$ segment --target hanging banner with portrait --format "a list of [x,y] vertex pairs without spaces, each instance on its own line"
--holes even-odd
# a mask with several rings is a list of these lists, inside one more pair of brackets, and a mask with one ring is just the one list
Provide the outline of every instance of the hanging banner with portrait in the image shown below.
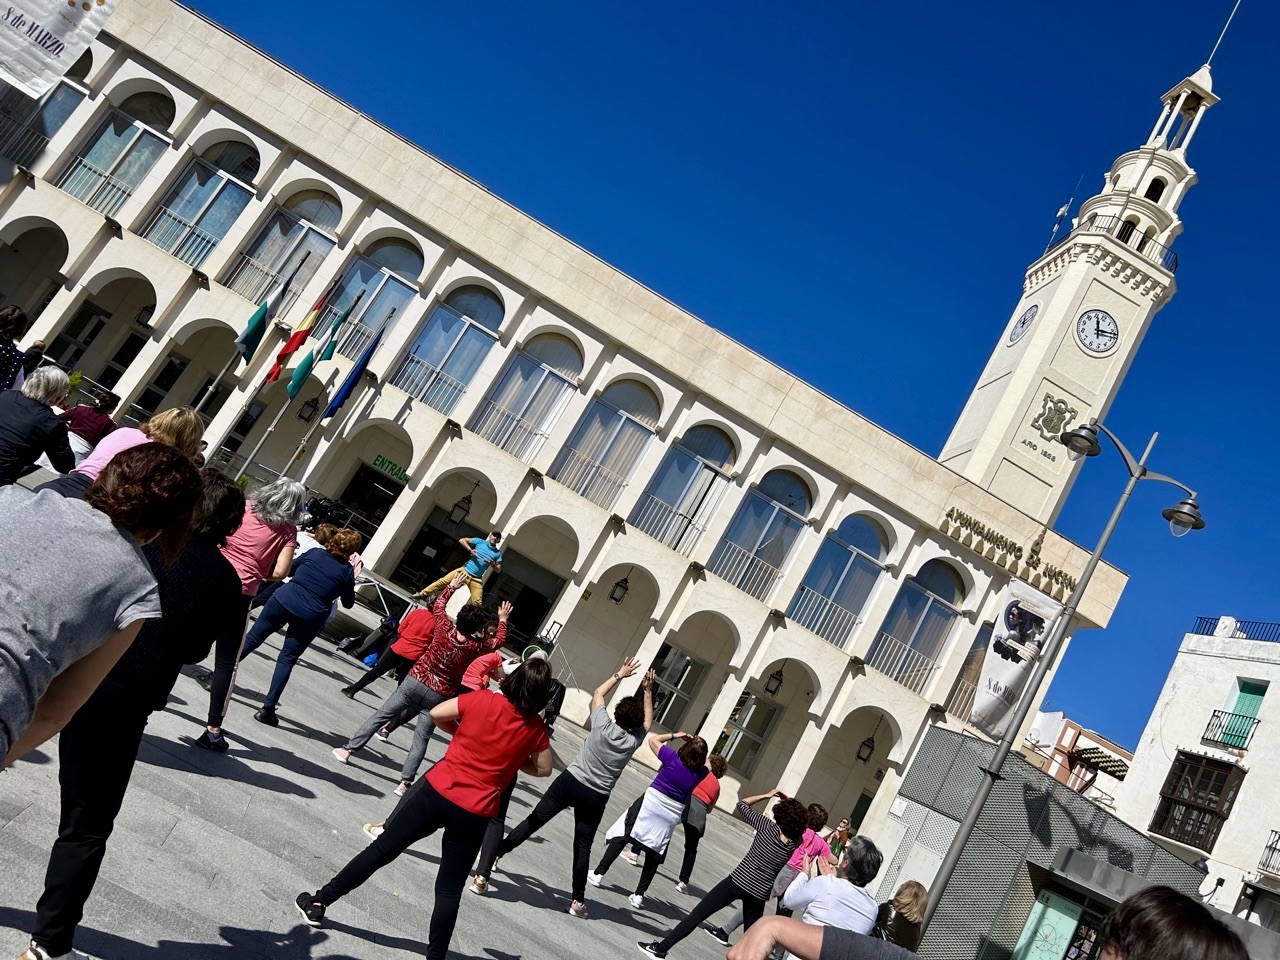
[[12,0],[0,6],[4,11],[0,18],[0,78],[35,99],[42,97],[75,63],[102,29],[116,4],[116,0]]
[[1014,580],[1006,587],[1001,596],[998,615],[984,659],[968,723],[998,740],[1005,735],[1007,722],[1024,691],[1028,680],[1041,653],[1047,631],[1061,611],[1061,605],[1023,582]]

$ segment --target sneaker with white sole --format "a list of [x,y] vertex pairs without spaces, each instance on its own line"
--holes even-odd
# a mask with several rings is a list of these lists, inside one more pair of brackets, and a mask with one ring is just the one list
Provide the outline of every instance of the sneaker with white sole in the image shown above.
[[663,960],[667,955],[666,951],[661,948],[658,941],[652,942],[637,942],[637,946],[641,953],[659,960]]
[[642,895],[634,893],[629,895],[628,899],[633,908],[640,909],[643,907],[644,899]]
[[604,877],[604,875],[593,871],[588,873],[587,879],[590,884],[596,887],[601,887]]
[[677,881],[675,886],[676,886],[677,891],[683,894],[689,894],[689,889],[688,884],[683,881]]
[[584,919],[588,917],[587,907],[585,902],[573,900],[569,906],[568,913],[576,917]]
[[363,832],[372,840],[376,840],[383,832],[385,828],[383,823],[367,823],[363,825]]
[[404,796],[406,792],[410,789],[410,783],[407,781],[401,781],[394,790],[395,795],[400,796]]
[[375,733],[375,738],[382,742],[388,742],[389,740],[390,734],[384,726]]
[[640,855],[629,849],[622,852],[622,857],[634,866],[640,866]]
[[351,755],[351,751],[343,747],[337,747],[332,750],[333,755],[341,764],[346,764],[349,762]]
[[325,905],[316,899],[312,893],[303,892],[298,895],[295,901],[295,906],[305,921],[309,926],[317,928],[322,926],[325,914]]
[[473,880],[469,888],[473,894],[484,895],[489,889],[489,883],[487,878],[477,875]]
[[703,929],[706,933],[723,946],[729,947],[729,938],[727,933],[721,928],[708,925],[704,925]]
[[55,955],[32,941],[28,948],[19,956],[18,960],[92,960],[89,955],[73,949],[69,952]]

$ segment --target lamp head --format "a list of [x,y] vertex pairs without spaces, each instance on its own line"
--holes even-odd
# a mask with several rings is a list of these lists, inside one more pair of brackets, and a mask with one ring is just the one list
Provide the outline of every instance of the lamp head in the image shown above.
[[1072,430],[1063,432],[1058,438],[1060,443],[1067,447],[1069,458],[1074,461],[1098,455],[1101,451],[1096,422],[1092,421]]
[[1201,514],[1198,502],[1193,496],[1181,501],[1176,505],[1162,511],[1162,516],[1169,521],[1171,533],[1176,537],[1181,537],[1194,530],[1204,529],[1206,524]]

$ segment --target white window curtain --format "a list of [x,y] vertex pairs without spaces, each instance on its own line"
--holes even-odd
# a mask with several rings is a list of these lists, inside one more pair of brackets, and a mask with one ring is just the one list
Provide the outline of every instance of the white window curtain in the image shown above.
[[607,509],[611,508],[624,488],[632,470],[642,455],[652,435],[651,429],[598,398],[588,410],[569,445],[562,453],[553,472],[553,477],[594,503]]
[[472,429],[495,445],[520,459],[524,459],[536,453],[550,428],[558,417],[572,389],[571,383],[529,354],[522,352],[516,355],[473,420]]

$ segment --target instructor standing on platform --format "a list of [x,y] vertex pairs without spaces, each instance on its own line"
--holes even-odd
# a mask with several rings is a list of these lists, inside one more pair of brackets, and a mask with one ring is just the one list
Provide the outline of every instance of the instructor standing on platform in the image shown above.
[[463,566],[446,574],[435,582],[422,589],[417,596],[424,597],[442,590],[460,573],[465,573],[472,603],[481,604],[484,577],[490,567],[496,572],[500,572],[502,565],[502,554],[498,547],[502,537],[501,532],[495,530],[489,534],[487,538],[460,538],[458,544],[470,554],[470,558]]

